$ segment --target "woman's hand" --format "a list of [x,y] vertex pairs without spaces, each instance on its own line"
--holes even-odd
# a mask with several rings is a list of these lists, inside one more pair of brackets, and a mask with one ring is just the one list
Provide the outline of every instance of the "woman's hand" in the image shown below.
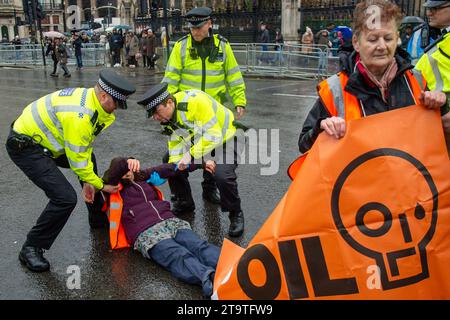
[[332,117],[324,119],[320,123],[320,128],[322,129],[328,134],[335,137],[337,139],[344,137],[346,130],[346,124],[344,119],[339,117]]
[[445,94],[443,92],[437,91],[426,91],[421,93],[419,97],[419,102],[423,105],[429,109],[436,109],[441,107],[445,104],[447,99]]
[[129,170],[133,172],[137,172],[140,171],[140,164],[139,160],[135,159],[128,159],[127,161]]

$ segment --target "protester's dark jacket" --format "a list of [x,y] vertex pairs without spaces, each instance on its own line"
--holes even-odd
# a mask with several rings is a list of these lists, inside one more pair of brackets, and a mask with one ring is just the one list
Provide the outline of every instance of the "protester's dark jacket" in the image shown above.
[[[156,224],[165,220],[175,217],[172,212],[170,206],[170,202],[159,199],[155,187],[146,182],[150,177],[153,172],[157,172],[161,178],[167,178],[175,176],[179,172],[175,170],[175,164],[164,164],[146,169],[135,174],[135,181],[132,182],[120,179],[129,171],[128,167],[127,158],[115,158],[111,163],[110,167],[105,173],[103,179],[107,184],[116,185],[121,181],[123,188],[120,192],[123,201],[122,218],[121,222],[124,228],[125,233],[129,242],[133,244],[141,232],[142,232]],[[197,169],[199,167],[192,165],[190,171]]]
[[[395,58],[398,64],[398,71],[394,79],[389,86],[389,93],[387,96],[387,104],[383,101],[381,93],[378,87],[369,85],[366,79],[355,66],[356,52],[349,48],[345,47],[339,54],[341,72],[345,73],[350,77],[344,90],[355,96],[362,102],[366,116],[404,107],[416,104],[408,86],[405,72],[413,67],[408,59],[408,54],[400,48],[396,52]],[[310,149],[321,131],[320,124],[322,120],[331,116],[324,105],[323,101],[319,98],[315,103],[308,115],[303,125],[298,142],[300,152],[304,153]]]

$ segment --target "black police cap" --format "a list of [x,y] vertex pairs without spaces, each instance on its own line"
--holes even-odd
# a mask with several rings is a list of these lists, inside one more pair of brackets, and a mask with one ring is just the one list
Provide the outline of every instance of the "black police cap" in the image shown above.
[[202,26],[210,19],[211,19],[212,9],[211,9],[207,7],[198,7],[191,10],[186,14],[185,18],[188,23],[190,28],[198,28]]
[[424,7],[429,8],[434,8],[450,4],[450,0],[427,0],[423,5]]
[[164,101],[171,94],[167,91],[168,85],[167,83],[161,83],[151,87],[150,89],[145,92],[143,97],[137,102],[140,105],[144,106],[147,112],[147,118],[150,118],[156,110],[156,107]]
[[106,92],[113,97],[113,98],[118,104],[119,108],[127,109],[126,99],[137,90],[133,84],[123,77],[119,75],[110,69],[105,69],[100,71],[100,76],[98,82],[99,86]]

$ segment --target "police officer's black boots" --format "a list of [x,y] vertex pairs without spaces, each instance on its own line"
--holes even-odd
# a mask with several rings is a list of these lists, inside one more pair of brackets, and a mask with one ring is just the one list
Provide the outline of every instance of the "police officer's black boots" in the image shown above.
[[172,210],[175,215],[177,215],[185,213],[189,213],[195,211],[195,204],[192,198],[193,197],[183,197],[172,195],[171,199],[172,201]]
[[217,205],[221,203],[220,200],[220,196],[218,191],[217,188],[213,189],[208,189],[204,188],[203,191],[202,195],[203,199],[213,204],[215,204]]
[[21,263],[25,265],[30,270],[34,272],[41,272],[48,271],[50,267],[48,260],[43,257],[44,250],[38,247],[28,246],[24,245],[21,250],[19,254],[19,259]]
[[237,237],[241,236],[244,230],[244,216],[242,211],[238,211],[240,212],[231,212],[229,213],[230,223],[229,231],[228,232],[229,236],[233,237]]

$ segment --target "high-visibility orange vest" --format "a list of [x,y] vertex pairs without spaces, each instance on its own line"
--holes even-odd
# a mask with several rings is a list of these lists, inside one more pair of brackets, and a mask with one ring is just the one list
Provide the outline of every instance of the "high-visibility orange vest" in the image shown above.
[[[347,121],[357,119],[363,117],[362,111],[359,100],[353,95],[344,90],[347,84],[349,78],[345,73],[341,72],[321,82],[318,86],[318,93],[321,100],[331,116],[341,117]],[[419,99],[420,93],[426,88],[426,82],[421,73],[415,70],[407,70],[404,75],[407,81],[411,92],[415,101],[416,105],[420,104]],[[288,168],[288,176],[293,180],[299,171],[303,163],[306,159],[308,153],[306,152],[295,160]]]
[[[110,195],[110,203],[108,213],[107,213],[109,221],[110,229],[109,227],[110,243],[112,249],[118,249],[123,248],[130,247],[130,244],[127,238],[121,221],[123,205],[123,200],[120,194],[120,192],[123,188],[122,184],[119,184],[119,191]],[[163,194],[159,189],[154,186],[152,186],[157,193],[158,199],[163,200]]]

